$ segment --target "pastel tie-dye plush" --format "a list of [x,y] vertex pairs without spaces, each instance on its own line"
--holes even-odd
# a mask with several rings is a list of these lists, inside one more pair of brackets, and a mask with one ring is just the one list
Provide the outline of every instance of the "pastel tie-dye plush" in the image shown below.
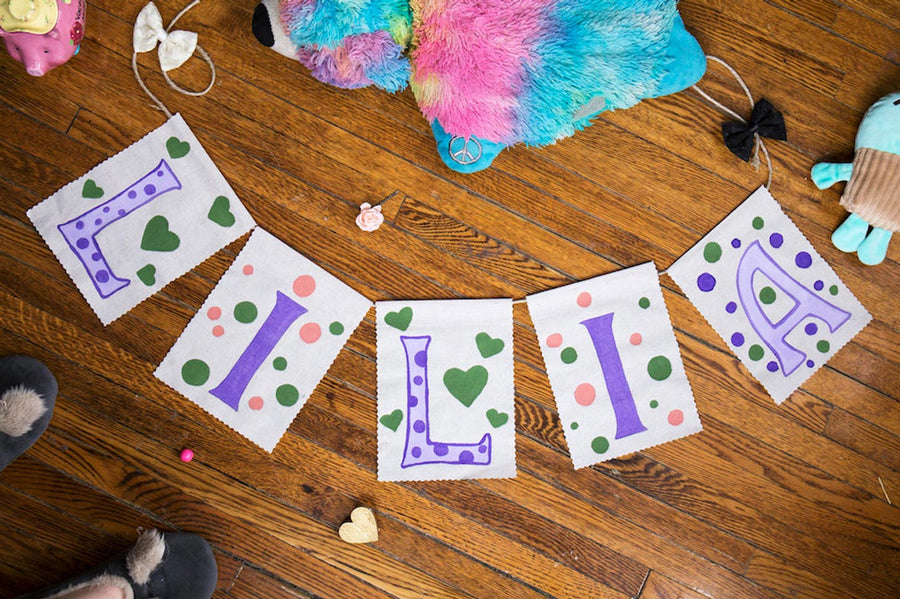
[[[697,41],[687,32],[677,11],[676,0],[458,0],[362,1],[264,0],[262,5],[280,5],[279,12],[290,51],[278,50],[301,59],[320,80],[343,87],[357,87],[371,81],[386,89],[385,78],[402,90],[400,63],[408,71],[410,85],[422,112],[431,124],[441,158],[453,171],[472,172],[486,168],[503,148],[519,143],[537,146],[551,144],[589,125],[590,119],[605,110],[627,108],[643,99],[675,93],[697,82],[705,72],[706,59]],[[383,46],[363,36],[379,36]],[[273,47],[279,49],[277,30]],[[394,43],[402,54],[394,54]]]

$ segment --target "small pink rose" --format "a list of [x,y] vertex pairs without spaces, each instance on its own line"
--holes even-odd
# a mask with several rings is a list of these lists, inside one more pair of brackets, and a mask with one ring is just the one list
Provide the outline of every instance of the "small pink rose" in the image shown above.
[[363,231],[370,232],[377,230],[384,221],[384,217],[381,212],[381,205],[373,207],[368,203],[363,203],[360,207],[360,212],[356,219],[357,226]]

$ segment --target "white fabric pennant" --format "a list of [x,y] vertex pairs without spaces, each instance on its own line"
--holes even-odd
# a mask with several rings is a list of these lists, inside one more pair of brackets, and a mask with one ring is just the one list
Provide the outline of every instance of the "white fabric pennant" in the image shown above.
[[516,473],[513,368],[512,301],[508,299],[490,300],[444,300],[377,303],[378,437],[378,479],[391,481],[514,477]]
[[765,188],[760,188],[668,269],[669,274],[747,368],[763,385],[776,402],[781,403],[871,320],[870,315],[807,240]]
[[370,301],[266,231],[257,229],[155,372],[158,378],[267,451],[272,451],[370,307]]
[[654,264],[649,263],[529,296],[527,303],[535,328],[573,463],[577,469],[699,432],[702,428],[665,304]]
[[93,168],[28,211],[28,216],[102,322],[108,324],[160,289],[251,229],[255,223],[230,186],[180,115],[175,116],[131,146]]

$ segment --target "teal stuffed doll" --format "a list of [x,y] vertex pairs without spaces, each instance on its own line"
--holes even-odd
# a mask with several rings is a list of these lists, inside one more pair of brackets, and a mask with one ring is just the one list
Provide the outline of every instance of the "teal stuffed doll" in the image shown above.
[[695,84],[706,71],[706,58],[696,39],[687,32],[673,0],[263,0],[254,12],[252,30],[260,42],[286,56],[299,60],[321,81],[344,88],[374,85],[395,92],[409,85],[435,137],[438,153],[448,167],[464,174],[486,169],[502,149],[517,144],[540,146],[552,144],[590,125],[590,120],[602,111],[627,108],[644,99],[675,93]]
[[841,199],[841,205],[851,213],[841,226],[833,232],[832,243],[843,252],[856,252],[861,262],[868,265],[878,264],[885,258],[892,232],[900,230],[900,92],[895,92],[882,98],[870,107],[859,127],[855,141],[855,155],[852,163],[819,163],[812,168],[811,177],[818,189],[824,189],[840,181],[848,182]]

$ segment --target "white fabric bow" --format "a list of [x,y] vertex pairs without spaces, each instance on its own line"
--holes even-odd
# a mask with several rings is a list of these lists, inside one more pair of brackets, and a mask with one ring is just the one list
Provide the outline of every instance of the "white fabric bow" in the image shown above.
[[158,55],[161,69],[165,72],[179,67],[192,56],[197,46],[197,33],[180,30],[168,32],[163,28],[161,15],[155,5],[151,0],[140,12],[136,20],[133,35],[133,44],[135,53],[151,51],[159,44]]

